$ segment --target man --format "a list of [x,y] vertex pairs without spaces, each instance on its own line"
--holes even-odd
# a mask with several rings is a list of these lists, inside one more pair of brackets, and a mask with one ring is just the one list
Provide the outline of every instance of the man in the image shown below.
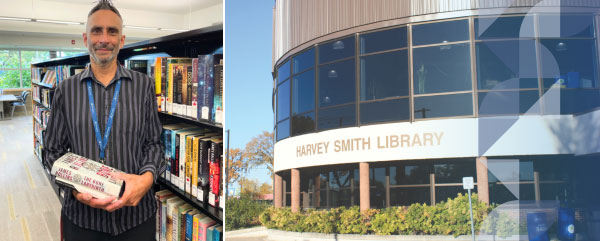
[[75,240],[154,240],[156,203],[151,188],[159,173],[164,172],[163,153],[160,142],[161,125],[158,116],[153,83],[146,75],[126,69],[117,62],[117,54],[124,43],[125,37],[122,33],[122,19],[117,9],[107,0],[101,0],[89,13],[83,40],[89,51],[90,64],[83,72],[73,76],[60,83],[55,92],[52,107],[52,115],[48,123],[44,140],[47,160],[51,163],[68,151],[102,162],[127,173],[117,176],[127,183],[123,196],[114,202],[115,198],[97,199],[86,193],[80,193],[75,190],[67,190],[61,212],[62,234],[66,241]]

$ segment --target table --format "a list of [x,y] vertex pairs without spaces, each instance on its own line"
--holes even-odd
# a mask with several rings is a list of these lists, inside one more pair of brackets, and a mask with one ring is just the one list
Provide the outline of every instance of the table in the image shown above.
[[1,121],[2,120],[4,119],[4,102],[18,101],[17,100],[17,98],[13,95],[0,95],[0,113],[2,117]]

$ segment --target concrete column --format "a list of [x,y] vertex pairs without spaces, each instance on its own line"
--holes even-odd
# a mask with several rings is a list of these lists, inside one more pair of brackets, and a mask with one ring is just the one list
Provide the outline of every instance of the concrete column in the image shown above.
[[488,174],[487,161],[487,157],[480,157],[476,159],[477,184],[477,191],[479,200],[484,203],[489,204],[489,195]]
[[291,172],[291,206],[292,212],[298,212],[300,207],[300,171],[297,169],[292,169]]
[[365,162],[361,162],[360,164],[359,162],[359,172],[360,180],[359,178],[360,188],[359,186],[360,192],[360,210],[363,212],[369,209],[370,207],[370,189],[369,168],[369,163]]
[[276,173],[274,175],[274,205],[277,209],[278,208],[282,207],[282,177]]
[[314,208],[316,208],[320,207],[321,202],[320,199],[320,186],[321,180],[320,175],[318,175],[315,177],[314,184],[315,182],[314,187],[313,195],[314,199],[313,200],[313,204]]

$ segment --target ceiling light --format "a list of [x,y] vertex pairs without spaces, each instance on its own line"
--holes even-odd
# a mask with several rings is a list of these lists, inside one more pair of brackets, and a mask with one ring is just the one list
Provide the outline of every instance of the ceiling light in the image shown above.
[[160,28],[159,30],[171,31],[184,32],[189,30],[181,29],[177,29],[165,28]]
[[34,20],[37,22],[48,23],[62,24],[73,25],[83,25],[83,23],[79,22],[65,21],[47,20],[38,19]]
[[158,30],[158,28],[148,27],[136,26],[126,25],[123,27],[127,28],[138,29],[153,30]]
[[32,21],[32,19],[26,18],[21,18],[5,17],[0,17],[0,20],[4,20],[17,21]]

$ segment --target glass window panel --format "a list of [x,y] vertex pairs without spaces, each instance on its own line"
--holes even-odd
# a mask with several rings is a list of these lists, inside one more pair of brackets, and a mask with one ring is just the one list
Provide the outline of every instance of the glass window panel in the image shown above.
[[286,197],[285,201],[286,199],[285,205],[286,207],[290,207],[291,205],[291,195],[292,194],[288,193],[284,195],[286,196]]
[[569,164],[577,162],[576,158],[562,156],[557,156],[553,157],[547,156],[541,160],[534,162],[535,170],[539,172],[539,177],[540,181],[563,181],[568,180],[569,176],[573,175],[573,165]]
[[374,168],[371,168],[369,169],[370,173],[370,185],[373,186],[378,185],[375,183],[378,183],[382,185],[385,185],[386,172],[386,168],[384,167],[378,167]]
[[390,185],[398,185],[421,184],[430,184],[430,175],[433,171],[431,165],[398,165],[396,166],[390,166]]
[[506,114],[510,115],[511,114],[538,113],[540,112],[539,105],[537,105],[532,109],[533,105],[539,100],[539,93],[536,89],[532,91],[504,91],[482,92],[478,92],[479,114],[481,115]]
[[414,115],[415,119],[456,116],[464,116],[473,115],[472,94],[468,93],[466,94],[461,94],[445,95],[435,96],[415,97],[414,102]]
[[310,70],[298,75],[293,77],[292,100],[292,114],[296,114],[314,110],[315,106],[315,74],[314,70]]
[[401,99],[397,99],[381,101],[362,103],[360,105],[360,120],[362,124],[370,123],[383,122],[403,120],[410,120],[409,98],[403,98]]
[[429,204],[431,199],[431,194],[430,187],[402,187],[398,188],[390,188],[390,206],[409,206],[415,203],[421,203]]
[[293,73],[295,74],[309,68],[314,67],[315,63],[315,52],[314,48],[309,49],[309,50],[302,53],[298,55],[293,58]]
[[511,201],[516,200],[520,200],[524,201],[529,200],[535,200],[535,192],[533,184],[502,184],[490,183],[489,185],[490,203],[501,204]]
[[360,35],[360,50],[361,54],[381,51],[394,49],[407,47],[407,28],[405,27],[391,29],[363,34]]
[[[454,199],[455,198],[457,197],[460,192],[464,195],[468,195],[468,191],[464,189],[462,185],[460,186],[436,186],[435,189],[435,199],[436,203],[445,202],[450,198]],[[462,180],[461,178],[461,182],[462,184]]]
[[521,161],[517,159],[497,160],[499,159],[490,159],[488,162],[488,181],[491,182],[499,182],[497,181],[506,182],[533,181],[534,171],[533,162],[529,161]]
[[386,207],[385,200],[386,200],[385,179],[386,175],[385,168],[370,168],[370,202],[371,208],[382,208]]
[[594,40],[574,40],[558,39],[556,40],[541,40],[541,53],[543,73],[544,83],[544,87],[548,88],[556,82],[562,87],[575,88],[598,88],[597,67],[596,49]]
[[319,110],[318,123],[318,130],[325,130],[345,127],[356,126],[356,115],[355,104]]
[[310,112],[305,114],[292,116],[291,120],[292,122],[292,136],[300,135],[302,134],[309,133],[315,130],[315,114],[314,112]]
[[20,78],[20,70],[0,70],[0,88],[19,88],[21,87]]
[[514,41],[504,41],[480,42],[476,44],[477,56],[478,89],[507,89],[534,88],[538,88],[538,77],[537,73],[535,40],[516,40]]
[[468,43],[459,44],[420,48],[413,49],[413,88],[415,94],[420,94],[446,92],[468,90],[472,89],[470,62],[470,51]]
[[594,21],[593,16],[589,15],[539,15],[539,31],[540,37],[547,37],[551,38],[562,37],[594,37]]
[[319,46],[319,64],[322,64],[336,60],[345,58],[350,57],[355,55],[355,37],[351,36],[346,38],[333,41]]
[[[23,70],[22,73],[23,85],[22,87],[24,88],[31,87],[31,71],[30,69],[28,70]],[[32,97],[27,97],[30,98]]]
[[290,132],[289,128],[290,128],[289,124],[289,120],[290,119],[286,120],[277,124],[277,132],[276,130],[277,136],[277,141],[289,137]]
[[409,92],[408,81],[408,50],[402,50],[398,51],[361,57],[360,62],[360,90],[361,100],[372,100],[400,96],[408,96]]
[[533,16],[518,16],[514,17],[488,17],[476,18],[474,22],[475,32],[476,39],[488,39],[511,38],[530,38],[534,37],[534,20]]
[[[554,100],[550,99],[552,97],[546,97],[543,102],[546,113],[551,114],[577,114],[589,111],[597,107],[600,107],[600,89],[560,89],[560,95],[556,94],[551,96],[558,99]],[[559,103],[560,108],[557,108],[555,105]]]
[[476,168],[474,160],[473,162],[461,162],[438,164],[434,164],[435,183],[462,183],[463,177],[467,177],[471,176],[474,177],[474,181],[476,182]]
[[355,85],[355,62],[354,58],[349,60],[343,61],[321,66],[319,70],[319,107],[325,107],[354,102],[356,98]]
[[23,68],[29,68],[32,63],[35,63],[45,61],[50,59],[50,52],[48,51],[21,51],[22,65]]
[[330,188],[336,189],[343,188],[349,188],[351,185],[351,171],[349,170],[342,170],[340,171],[334,171],[330,172],[330,180],[329,178],[330,184]]
[[277,121],[280,121],[289,117],[290,113],[290,81],[286,81],[278,87],[277,104]]
[[284,81],[289,78],[290,74],[290,63],[288,59],[284,64],[280,65],[280,66],[277,71],[278,80],[278,84],[283,82]]
[[414,25],[412,28],[412,44],[416,46],[417,45],[425,45],[430,44],[469,40],[469,24],[467,19],[463,19],[465,20],[449,21],[434,23]]
[[18,50],[0,50],[0,68],[12,68],[16,69],[20,68],[19,63],[20,65],[19,58],[19,54]]
[[331,207],[337,207],[344,206],[348,207],[351,206],[351,201],[352,195],[351,190],[347,189],[343,189],[345,190],[331,190],[330,192],[330,196],[331,200],[330,203]]

